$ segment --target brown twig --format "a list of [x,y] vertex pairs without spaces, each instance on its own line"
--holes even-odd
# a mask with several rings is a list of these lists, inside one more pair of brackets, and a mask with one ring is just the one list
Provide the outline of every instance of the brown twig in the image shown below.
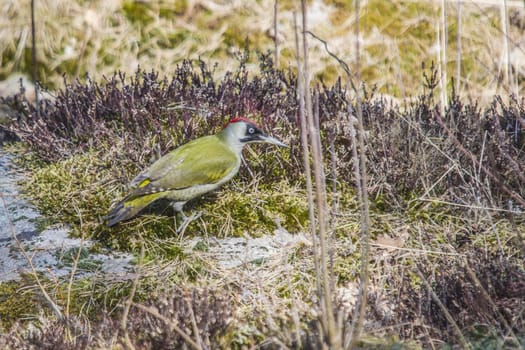
[[332,301],[332,289],[330,284],[329,271],[327,259],[328,255],[328,246],[326,238],[327,232],[327,209],[326,192],[324,186],[324,173],[319,131],[315,126],[311,96],[309,91],[308,52],[308,42],[305,33],[307,29],[307,19],[306,0],[301,1],[303,32],[302,38],[303,48],[303,62],[304,66],[303,73],[303,85],[305,92],[305,105],[306,117],[309,129],[310,141],[312,152],[313,168],[313,172],[315,184],[316,208],[317,208],[319,245],[320,251],[320,268],[321,276],[317,276],[321,281],[321,288],[322,292],[321,299],[322,311],[325,315],[323,326],[326,338],[330,347],[335,348],[341,347],[339,333],[339,331],[336,326]]
[[[124,308],[120,325],[121,329],[124,334],[124,340],[125,344],[130,350],[134,350],[135,348],[129,336],[129,333],[127,329],[127,321],[130,309],[133,302],[138,284],[140,276],[139,270],[136,275],[133,281],[132,287]],[[140,267],[142,265],[145,251],[144,248],[144,244],[142,244],[141,249],[140,257],[138,266]]]
[[461,82],[461,66],[462,52],[461,48],[462,42],[462,31],[461,24],[462,26],[461,5],[461,0],[457,0],[457,29],[456,52],[456,85],[455,89],[458,96],[460,92]]
[[434,291],[429,283],[419,268],[416,267],[416,272],[421,279],[431,296],[432,300],[436,303],[443,313],[445,317],[449,323],[456,334],[461,345],[461,348],[466,349],[470,349],[471,347],[469,343],[466,340],[461,331],[459,327],[450,313]]
[[[319,274],[318,247],[316,235],[316,219],[314,210],[313,189],[311,175],[310,152],[308,146],[308,135],[306,127],[305,106],[305,92],[302,66],[300,60],[299,37],[297,30],[297,25],[296,14],[294,11],[294,21],[298,75],[298,83],[299,109],[300,139],[301,138],[302,155],[307,193],[308,201],[310,231],[312,235],[312,240],[314,255],[314,263],[316,275],[317,277]],[[317,279],[317,291],[320,295],[320,287],[319,282]]]
[[35,3],[34,5],[35,0],[31,0],[31,22],[32,44],[31,52],[32,56],[32,77],[34,85],[35,102],[36,110],[36,116],[38,117],[40,114],[40,107],[38,90],[37,73],[37,57],[36,38],[36,34],[35,11]]
[[201,346],[204,344],[200,335],[200,334],[197,323],[194,313],[193,308],[191,301],[191,298],[188,294],[184,299],[187,305],[194,334],[196,339],[196,343],[200,345]]
[[274,38],[273,36],[274,44],[274,63],[276,68],[278,69],[279,67],[279,57],[278,44],[279,46],[278,37],[278,0],[274,0],[274,11],[273,15],[274,19],[273,25],[274,29]]
[[79,227],[81,234],[80,242],[77,253],[73,261],[72,269],[70,273],[69,280],[67,288],[67,296],[65,314],[66,317],[69,317],[70,306],[71,302],[71,293],[73,285],[75,275],[78,268],[78,264],[80,260],[83,246],[85,238],[85,231],[83,228],[83,221],[81,213],[79,209],[75,208],[77,212],[79,220]]
[[439,49],[440,59],[440,83],[441,89],[440,93],[441,99],[441,109],[443,113],[448,103],[447,98],[447,65],[447,53],[448,37],[447,32],[448,28],[447,19],[447,10],[446,6],[447,4],[446,0],[442,0],[441,4],[440,33],[439,37],[440,37],[439,43],[440,51]]
[[139,304],[133,302],[132,305],[137,308],[157,318],[162,321],[183,338],[189,346],[196,350],[205,350],[197,343],[183,330],[179,327],[171,320],[160,314],[155,308],[146,306]]
[[499,177],[495,175],[484,165],[469,151],[463,147],[461,143],[454,135],[444,122],[440,115],[438,113],[434,113],[435,119],[439,125],[446,133],[448,137],[460,152],[466,156],[471,160],[473,164],[479,165],[480,169],[496,183],[501,189],[522,206],[525,206],[525,199],[524,199],[506,186],[500,179]]
[[324,46],[326,52],[339,63],[345,72],[348,78],[350,85],[354,91],[354,92],[358,93],[357,87],[356,86],[353,81],[354,76],[353,76],[351,71],[347,63],[345,62],[329,49],[327,41],[319,37],[319,36],[309,30],[305,32],[307,33],[317,40],[321,42]]
[[[369,242],[370,218],[369,211],[368,188],[365,147],[364,134],[365,133],[363,120],[361,98],[359,91],[356,95],[356,100],[357,134],[357,138],[359,154],[359,160],[356,164],[360,168],[355,171],[359,172],[360,200],[359,204],[360,212],[360,220],[361,236],[360,240],[361,246],[360,288],[356,308],[357,312],[355,313],[353,325],[354,333],[348,340],[347,346],[354,347],[361,334],[364,324],[368,295],[369,273],[369,253],[370,249]],[[359,36],[359,20],[360,2],[356,0],[355,4],[356,22],[355,20],[356,54],[356,75],[359,86],[361,85],[360,51]]]

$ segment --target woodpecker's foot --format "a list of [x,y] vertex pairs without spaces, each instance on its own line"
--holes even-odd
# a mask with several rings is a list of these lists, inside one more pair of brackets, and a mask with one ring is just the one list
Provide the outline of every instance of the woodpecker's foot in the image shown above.
[[194,213],[190,216],[189,217],[184,214],[185,213],[181,211],[181,216],[182,220],[183,220],[181,224],[177,229],[177,234],[182,235],[183,235],[188,225],[195,220],[196,220],[201,217],[202,213],[202,211],[196,212]]

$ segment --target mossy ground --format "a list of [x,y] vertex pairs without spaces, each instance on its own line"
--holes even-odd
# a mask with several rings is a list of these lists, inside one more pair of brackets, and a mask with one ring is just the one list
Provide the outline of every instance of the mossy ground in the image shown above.
[[[215,193],[192,203],[189,210],[203,210],[203,216],[189,226],[183,238],[176,234],[172,213],[167,209],[163,216],[153,212],[111,229],[106,228],[101,218],[112,204],[115,194],[110,191],[115,168],[104,161],[103,154],[92,151],[51,164],[33,163],[29,155],[20,162],[31,169],[24,187],[27,194],[53,220],[69,222],[75,235],[81,232],[98,240],[103,245],[133,252],[141,262],[137,266],[141,278],[135,297],[135,302],[142,302],[171,289],[170,285],[222,286],[232,298],[233,307],[238,309],[221,342],[235,347],[262,342],[269,334],[286,339],[292,338],[294,326],[290,309],[300,313],[302,331],[310,332],[314,302],[315,270],[310,257],[312,248],[306,244],[287,250],[285,255],[244,270],[224,271],[212,261],[202,260],[198,248],[192,252],[184,251],[182,242],[195,236],[216,237],[243,235],[257,236],[272,233],[278,225],[293,233],[306,232],[309,224],[306,194],[301,184],[293,185],[286,181],[268,184],[257,177],[251,180],[239,178]],[[412,205],[402,212],[385,211],[380,195],[372,207],[372,284],[378,291],[373,296],[377,302],[398,293],[398,283],[405,283],[413,290],[425,290],[420,276],[413,272],[414,266],[424,263],[434,266],[434,273],[445,274],[443,258],[462,261],[461,255],[471,249],[479,249],[489,255],[503,252],[505,256],[519,255],[519,235],[525,235],[524,226],[518,226],[518,233],[503,219],[486,226],[482,220],[474,226],[471,220],[454,213],[449,207],[438,203]],[[337,285],[352,285],[358,281],[360,264],[358,207],[354,192],[350,187],[341,185],[336,197],[329,196],[332,205],[336,198],[339,210],[333,236],[332,264]],[[67,282],[46,282],[58,304],[66,306],[71,315],[85,315],[95,322],[100,316],[100,309],[109,312],[125,300],[131,289],[132,281],[108,282],[103,279],[82,279],[74,282],[67,300]],[[5,296],[0,303],[0,309],[10,310],[3,326],[7,327],[43,302],[34,299],[39,290],[17,297],[19,284],[4,284]],[[370,337],[363,340],[361,348],[418,349],[420,345]],[[376,305],[375,313],[390,312],[396,308],[388,303],[382,306]],[[252,304],[257,295],[264,295],[265,301]],[[240,299],[239,293],[256,293]],[[271,314],[274,323],[267,324]],[[406,282],[398,277],[405,274]]]
[[[22,185],[27,195],[50,221],[70,223],[73,235],[93,239],[96,243],[88,249],[96,251],[102,247],[130,252],[136,256],[136,290],[134,301],[140,304],[152,300],[162,310],[166,298],[175,293],[191,293],[198,288],[211,288],[216,298],[227,298],[232,315],[227,325],[221,324],[223,335],[218,342],[225,348],[257,345],[275,338],[290,345],[297,341],[297,327],[302,342],[313,345],[317,340],[316,272],[312,257],[312,238],[282,246],[280,253],[263,261],[248,261],[234,268],[225,268],[207,254],[214,240],[232,237],[263,237],[281,229],[298,236],[309,231],[308,199],[292,131],[281,125],[279,131],[291,146],[289,150],[273,150],[255,145],[245,149],[246,163],[234,180],[217,191],[189,203],[186,212],[203,211],[202,216],[188,227],[184,235],[177,235],[170,203],[160,203],[141,216],[112,228],[106,228],[103,218],[114,202],[126,195],[128,182],[144,166],[155,159],[155,142],[159,137],[141,131],[147,150],[131,148],[130,134],[105,131],[113,143],[100,141],[86,148],[83,141],[57,158],[52,147],[41,153],[41,149],[10,146],[10,151],[17,152],[19,165],[27,171],[27,180]],[[386,154],[392,165],[373,152],[370,220],[371,257],[370,261],[371,299],[367,316],[369,341],[364,341],[363,348],[378,348],[375,339],[384,339],[384,347],[418,348],[442,336],[454,343],[455,334],[450,334],[449,325],[430,295],[425,279],[429,282],[446,307],[458,315],[473,315],[456,319],[466,337],[473,326],[489,318],[494,329],[502,327],[498,320],[505,317],[518,328],[523,319],[483,308],[491,299],[512,307],[520,302],[521,281],[525,273],[519,261],[523,253],[524,219],[519,212],[491,213],[476,207],[457,207],[451,202],[449,188],[437,186],[442,176],[431,173],[420,174],[419,169],[438,168],[439,161],[429,156],[407,160],[402,154],[404,138],[401,126],[383,129],[383,124],[371,123],[371,132],[383,135],[382,142],[393,145],[384,149],[399,149],[400,156]],[[336,149],[340,153],[326,155],[327,170],[333,156],[341,156],[335,169],[338,174],[335,183],[331,172],[326,184],[330,215],[330,264],[336,289],[335,304],[344,318],[351,315],[359,279],[361,261],[359,205],[351,179],[349,160],[345,152],[346,139],[340,135]],[[45,287],[55,302],[71,316],[85,318],[94,326],[117,321],[133,287],[134,278],[115,280],[97,277],[77,279],[71,284],[66,280],[45,280]],[[35,295],[41,295],[33,285],[32,294],[19,299],[7,298],[0,305],[13,310],[9,320],[22,319],[25,305],[33,304]],[[167,122],[162,136],[172,148],[185,136],[182,129],[171,134]],[[140,339],[154,335],[138,326],[142,316],[130,324]],[[431,178],[435,195],[440,187],[444,191],[438,197],[429,196],[428,186],[418,187],[422,180]],[[55,318],[44,300],[36,299],[36,309],[43,309],[46,320]],[[425,140],[418,142],[408,140],[408,146],[417,149],[412,154],[424,154]],[[410,326],[415,319],[435,328],[431,336],[426,329]],[[405,342],[416,334],[427,334],[428,338],[415,344]],[[202,135],[205,124],[197,123],[190,135]],[[62,134],[53,145],[62,148],[68,141]],[[192,249],[187,249],[189,240],[196,237],[203,237]],[[367,115],[384,118],[389,112],[376,112]],[[92,261],[81,259],[78,264],[94,266]],[[513,174],[507,181],[519,181],[519,175]],[[463,130],[471,138],[475,128]],[[324,138],[330,137],[329,129],[321,133]],[[117,332],[115,343],[125,338]],[[459,181],[456,190],[469,184]],[[458,181],[463,177],[451,177],[447,181]],[[40,138],[33,138],[33,145],[39,144]],[[403,342],[391,341],[397,335]],[[46,137],[54,134],[43,130]],[[70,327],[53,323],[55,327]]]
[[34,285],[34,281],[31,277],[25,276],[22,281],[4,282],[0,284],[0,332],[6,332],[15,322],[19,322],[25,318],[31,318],[36,316],[40,307],[40,302],[37,295],[32,288]]
[[[24,193],[39,206],[43,214],[58,221],[72,224],[74,228],[73,234],[80,236],[80,230],[84,231],[85,237],[97,237],[110,243],[111,247],[123,249],[130,244],[129,232],[140,232],[141,240],[154,236],[164,238],[175,235],[177,220],[168,202],[160,201],[142,215],[113,229],[104,227],[104,217],[114,203],[124,197],[127,190],[125,185],[114,186],[116,177],[133,178],[133,174],[121,174],[127,169],[120,169],[102,152],[90,152],[72,156],[62,161],[50,164],[35,164],[31,162],[31,155],[27,154],[17,162],[30,167],[29,180],[23,184]],[[186,235],[207,234],[219,237],[228,236],[239,236],[246,233],[255,237],[271,233],[280,226],[290,232],[304,232],[308,226],[308,206],[304,190],[285,181],[271,184],[259,183],[261,179],[255,179],[250,182],[238,179],[215,192],[188,203],[186,212],[202,211],[202,218],[193,222],[186,231]]]

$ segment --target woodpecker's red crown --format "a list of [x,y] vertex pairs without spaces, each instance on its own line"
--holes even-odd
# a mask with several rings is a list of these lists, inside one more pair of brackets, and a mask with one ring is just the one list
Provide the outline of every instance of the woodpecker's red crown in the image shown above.
[[225,126],[225,127],[231,124],[239,122],[245,122],[253,125],[259,128],[258,124],[252,120],[246,117],[240,116],[239,116],[231,119]]

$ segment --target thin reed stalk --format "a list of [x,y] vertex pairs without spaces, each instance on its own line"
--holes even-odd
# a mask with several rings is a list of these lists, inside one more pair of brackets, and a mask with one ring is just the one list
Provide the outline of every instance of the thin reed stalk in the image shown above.
[[39,116],[40,112],[40,107],[38,90],[37,73],[37,66],[38,68],[37,59],[36,36],[35,8],[35,0],[31,0],[31,35],[32,33],[31,42],[32,71],[32,77],[34,85],[35,102],[36,110],[36,115]]
[[[320,244],[314,251],[314,259],[316,263],[316,280],[321,311],[320,310],[322,332],[320,341],[335,349],[341,348],[341,338],[336,323],[332,298],[332,290],[330,280],[330,271],[328,261],[328,244],[327,240],[328,222],[328,207],[326,195],[325,178],[323,164],[322,149],[318,127],[319,123],[319,114],[314,115],[310,90],[307,31],[308,26],[307,17],[306,2],[302,0],[301,4],[302,20],[302,53],[303,61],[301,66],[298,52],[298,62],[300,93],[300,112],[303,149],[303,160],[307,172],[306,177],[308,182],[313,169],[314,183],[310,183],[309,200],[310,213],[313,213],[315,194],[315,208],[317,212],[317,226],[311,222],[311,229],[314,242],[318,239]],[[313,164],[310,168],[309,145]],[[298,39],[295,46],[300,53]],[[312,192],[315,183],[315,193]]]
[[[359,87],[362,85],[361,76],[360,45],[359,39],[360,31],[359,22],[360,2],[355,0],[355,15],[356,13],[355,28],[356,76],[358,89],[356,95],[356,103],[357,133],[353,131],[352,135],[357,135],[357,140],[353,137],[352,142],[358,145],[358,152],[353,150],[353,159],[359,196],[360,222],[361,267],[360,268],[360,283],[358,299],[353,319],[352,328],[353,332],[345,341],[345,348],[355,348],[357,341],[361,335],[364,324],[368,297],[370,240],[369,236],[370,222],[368,191],[368,185],[365,148],[363,115],[362,112],[362,104]],[[354,123],[354,119],[350,116],[350,123]]]
[[448,39],[447,30],[447,21],[446,0],[442,0],[441,6],[440,17],[438,28],[439,57],[440,83],[440,89],[441,111],[443,116],[445,113],[445,109],[448,103],[446,90],[447,88],[447,43]]
[[518,89],[517,85],[514,80],[513,76],[513,72],[510,60],[509,30],[509,24],[508,11],[507,0],[503,0],[501,7],[501,15],[503,42],[503,55],[504,59],[503,66],[505,81],[507,85],[507,90],[516,95],[518,95]]
[[462,29],[461,24],[462,26],[461,7],[461,0],[457,0],[457,31],[456,54],[456,82],[455,88],[456,94],[460,95],[461,79],[461,65],[462,53],[461,49],[462,41]]
[[[311,174],[310,153],[308,145],[308,136],[306,127],[305,106],[305,97],[304,80],[302,79],[303,73],[300,57],[299,40],[299,36],[297,30],[297,25],[296,14],[294,11],[294,22],[296,47],[297,59],[298,79],[297,87],[299,99],[299,119],[302,154],[305,178],[309,206],[309,214],[310,232],[312,233],[312,237],[314,257],[314,263],[316,275],[317,277],[319,274],[318,246],[316,236],[316,220],[314,208],[313,189]],[[318,296],[321,293],[319,281],[316,279]]]
[[279,43],[278,34],[278,0],[274,0],[274,11],[273,16],[274,20],[273,22],[274,36],[273,41],[274,39],[274,63],[276,68],[280,67],[279,66],[279,51],[278,47]]
[[458,325],[446,307],[441,301],[438,296],[435,292],[430,284],[419,268],[417,268],[416,272],[425,286],[432,299],[438,306],[441,310],[457,337],[459,342],[462,349],[471,349],[470,345],[465,338]]

